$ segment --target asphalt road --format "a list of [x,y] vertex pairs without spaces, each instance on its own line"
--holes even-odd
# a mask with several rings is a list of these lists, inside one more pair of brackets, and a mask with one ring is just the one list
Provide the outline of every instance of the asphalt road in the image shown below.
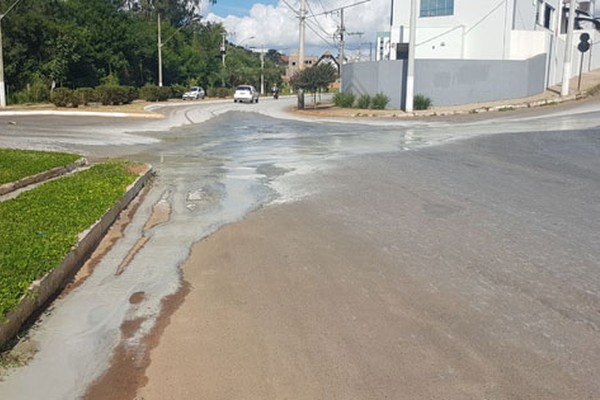
[[[137,350],[156,324],[162,300],[181,288],[180,265],[193,288],[172,316],[173,330],[166,329],[147,371],[143,398],[166,398],[159,391],[173,381],[170,398],[299,398],[590,399],[600,397],[600,144],[598,104],[593,102],[563,108],[471,119],[349,124],[281,119],[285,102],[261,102],[259,107],[221,103],[168,110],[170,118],[160,123],[89,118],[84,125],[65,117],[0,117],[0,145],[76,151],[95,158],[119,155],[154,163],[160,176],[124,233],[84,284],[59,301],[30,334],[38,352],[28,366],[16,370],[0,384],[0,397],[15,399],[69,399],[84,395],[89,384],[110,367],[112,350],[122,343]],[[200,372],[183,381],[155,378],[178,368],[160,355],[192,353],[190,366],[181,361],[179,367]],[[150,239],[123,272],[114,273],[141,237]],[[169,210],[169,222],[148,228],[147,222],[161,203]],[[193,322],[205,346],[179,333]],[[125,321],[144,321],[124,340],[122,326]],[[142,302],[130,301],[137,292],[145,294]]]

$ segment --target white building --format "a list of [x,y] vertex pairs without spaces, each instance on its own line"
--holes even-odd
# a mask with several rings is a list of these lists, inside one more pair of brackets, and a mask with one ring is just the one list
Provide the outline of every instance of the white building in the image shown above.
[[[557,0],[414,0],[419,2],[418,7],[417,34],[415,58],[446,59],[512,60],[521,60],[549,52],[549,36],[560,36],[565,30],[569,1]],[[406,58],[410,16],[411,0],[392,0],[391,59]],[[579,0],[577,9],[594,16],[594,0],[588,1]]]

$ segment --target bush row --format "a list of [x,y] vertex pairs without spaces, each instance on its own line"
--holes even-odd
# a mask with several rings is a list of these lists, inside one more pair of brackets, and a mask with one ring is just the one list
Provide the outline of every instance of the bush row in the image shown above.
[[364,94],[357,98],[355,94],[350,92],[343,93],[336,93],[334,96],[334,101],[335,105],[344,108],[349,108],[354,107],[362,109],[377,109],[382,110],[386,108],[390,100],[387,96],[381,93],[371,96]]
[[98,102],[104,105],[112,105],[129,104],[139,97],[139,91],[135,88],[130,86],[108,85],[104,85],[94,88],[79,88],[75,90],[64,88],[57,88],[52,93],[50,99],[53,104],[59,107],[72,107],[76,108],[80,105],[85,105]]
[[[361,109],[385,109],[390,101],[390,98],[381,93],[376,94],[374,97],[367,94],[363,94],[357,98],[355,94],[350,92],[345,93],[337,93],[334,97],[334,101],[335,105],[344,108],[348,108],[355,107]],[[432,105],[431,99],[425,96],[419,94],[414,96],[413,105],[415,110],[424,110],[429,109]]]
[[98,165],[70,176],[48,182],[24,193],[15,198],[0,203],[0,282],[0,322],[4,319],[6,314],[16,306],[23,295],[27,294],[30,284],[60,265],[65,256],[77,242],[79,234],[88,228],[104,215],[123,195],[130,184],[136,179],[137,175],[130,172],[128,164],[121,162],[111,162]]

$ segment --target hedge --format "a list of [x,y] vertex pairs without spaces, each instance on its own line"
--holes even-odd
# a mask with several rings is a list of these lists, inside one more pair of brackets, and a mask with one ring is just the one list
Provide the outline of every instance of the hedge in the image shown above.
[[0,184],[14,182],[26,177],[34,175],[58,167],[67,166],[80,158],[80,156],[71,154],[35,151],[10,149],[4,149],[0,148]]
[[0,282],[0,322],[4,319],[6,314],[18,304],[22,296],[27,294],[30,284],[58,266],[78,240],[78,235],[99,220],[124,194],[128,186],[135,181],[137,175],[129,171],[127,164],[122,162],[111,162],[98,165],[79,173],[46,183],[22,194],[13,199],[0,203]]

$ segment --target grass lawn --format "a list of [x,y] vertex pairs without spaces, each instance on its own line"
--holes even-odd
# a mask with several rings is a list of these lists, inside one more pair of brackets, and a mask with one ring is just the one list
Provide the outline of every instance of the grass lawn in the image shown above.
[[111,162],[97,165],[89,169],[60,179],[48,182],[22,194],[13,199],[0,203],[0,322],[5,318],[5,314],[16,306],[33,281],[40,278],[59,265],[70,250],[77,242],[79,234],[87,229],[104,215],[124,194],[128,186],[135,181],[138,175],[130,170],[130,165],[124,162]]
[[72,163],[82,156],[71,154],[59,153],[35,151],[8,149],[0,148],[0,185],[11,182],[17,181],[28,176],[34,175],[57,167],[65,166]]

